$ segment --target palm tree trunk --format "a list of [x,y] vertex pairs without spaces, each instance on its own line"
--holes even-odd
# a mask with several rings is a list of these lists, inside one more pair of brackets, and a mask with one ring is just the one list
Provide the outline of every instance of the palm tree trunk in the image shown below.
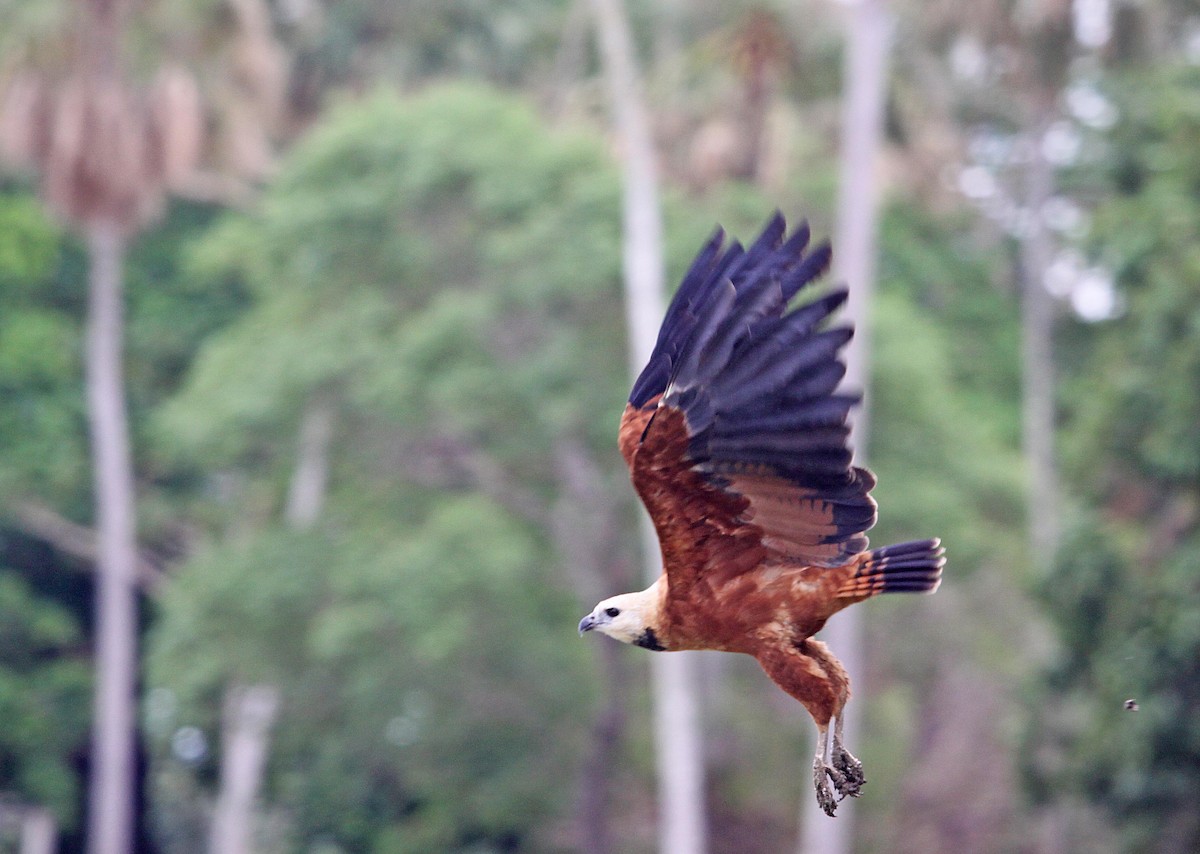
[[134,484],[122,373],[123,326],[121,264],[125,240],[114,223],[90,223],[86,233],[90,264],[85,377],[92,447],[97,528],[98,573],[97,577],[95,703],[90,791],[88,849],[91,854],[125,854],[132,850],[134,814],[134,702],[136,659],[137,605],[135,595],[137,558]]
[[[654,145],[647,116],[638,88],[636,62],[628,23],[620,0],[591,0],[617,129],[624,145],[623,231],[624,274],[631,371],[635,376],[647,360],[655,342],[664,307],[663,231]],[[700,733],[694,656],[685,652],[652,657],[659,804],[659,850],[665,854],[702,854],[706,846],[703,754]],[[641,534],[647,576],[652,580],[662,572],[657,541],[648,517],[642,517]]]
[[[846,351],[847,372],[846,387],[869,391],[869,308],[874,287],[879,186],[875,168],[881,140],[886,93],[887,69],[893,22],[882,0],[862,0],[847,11],[849,29],[845,65],[842,136],[835,254],[836,278],[849,286],[848,314],[857,330]],[[803,803],[799,854],[845,854],[852,849],[853,801],[842,801],[836,822],[828,819],[808,790]],[[860,680],[864,671],[862,634],[858,609],[850,607],[830,621],[822,635],[846,668],[852,681]],[[867,396],[854,419],[852,437],[856,464],[864,466],[868,441],[869,400]],[[860,727],[861,698],[845,707],[845,741],[855,745]]]

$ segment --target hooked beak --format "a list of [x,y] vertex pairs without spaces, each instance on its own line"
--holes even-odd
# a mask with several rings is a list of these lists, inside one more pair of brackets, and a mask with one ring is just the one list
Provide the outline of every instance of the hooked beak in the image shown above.
[[595,628],[597,621],[594,614],[589,614],[580,621],[578,628],[580,636],[589,631]]

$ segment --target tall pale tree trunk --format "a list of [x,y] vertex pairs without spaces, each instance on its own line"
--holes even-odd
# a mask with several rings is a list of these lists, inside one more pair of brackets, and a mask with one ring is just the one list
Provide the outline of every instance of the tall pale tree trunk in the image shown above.
[[124,244],[120,230],[112,223],[89,224],[86,234],[90,263],[87,329],[86,390],[92,445],[98,550],[95,710],[93,722],[88,844],[91,854],[126,854],[133,849],[134,727],[137,612],[135,593],[137,560],[133,476],[122,372],[123,323],[121,266]]
[[58,829],[54,814],[44,807],[28,807],[22,812],[19,845],[19,854],[54,854],[57,849]]
[[[635,375],[649,359],[664,309],[663,231],[655,152],[647,115],[638,87],[636,62],[628,22],[620,0],[590,0],[597,24],[598,35],[618,133],[624,145],[623,258],[630,364]],[[704,775],[696,685],[697,660],[687,652],[651,657],[654,697],[659,807],[659,850],[665,854],[699,854],[705,850]],[[642,516],[641,535],[648,579],[652,580],[661,573],[661,559],[655,534],[648,516]]]
[[210,853],[215,854],[251,854],[255,849],[255,808],[268,753],[270,731],[278,711],[280,692],[276,686],[267,684],[247,685],[235,684],[225,690],[222,720],[222,754],[219,789],[210,830]]
[[[846,387],[869,392],[870,302],[874,290],[879,186],[876,166],[881,143],[893,20],[883,0],[861,0],[847,8],[847,44],[845,64],[837,223],[834,246],[835,278],[849,285],[848,316],[857,330],[846,351]],[[836,820],[830,820],[817,805],[810,789],[804,793],[799,854],[846,854],[851,850],[854,812],[852,799],[841,802]],[[821,635],[848,670],[853,684],[863,685],[863,642],[858,608],[849,608],[832,619]],[[869,396],[865,398],[854,419],[851,438],[857,465],[865,465],[868,440]],[[862,697],[846,705],[845,740],[852,750],[859,739]]]
[[[209,837],[209,854],[251,854],[255,851],[256,811],[269,752],[271,730],[279,712],[281,692],[278,686],[267,683],[249,684],[234,682],[225,689],[222,723],[222,753],[218,791]],[[284,510],[284,521],[295,531],[311,528],[319,519],[327,493],[329,458],[334,431],[334,406],[323,393],[313,393],[302,415],[297,444],[297,456]]]
[[1031,131],[1030,159],[1026,167],[1024,194],[1026,209],[1031,212],[1029,232],[1019,242],[1021,293],[1021,330],[1023,443],[1029,474],[1029,521],[1030,541],[1035,560],[1043,565],[1052,560],[1059,535],[1059,489],[1054,445],[1055,425],[1055,388],[1052,338],[1056,306],[1045,286],[1045,276],[1053,250],[1051,237],[1041,215],[1053,193],[1053,167],[1043,152],[1043,141],[1053,118],[1051,95],[1046,103],[1035,108]]

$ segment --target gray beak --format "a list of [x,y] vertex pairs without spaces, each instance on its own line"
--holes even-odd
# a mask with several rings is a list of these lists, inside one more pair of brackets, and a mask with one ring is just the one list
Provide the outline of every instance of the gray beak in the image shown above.
[[597,620],[593,614],[589,614],[580,621],[578,628],[581,636],[595,627]]

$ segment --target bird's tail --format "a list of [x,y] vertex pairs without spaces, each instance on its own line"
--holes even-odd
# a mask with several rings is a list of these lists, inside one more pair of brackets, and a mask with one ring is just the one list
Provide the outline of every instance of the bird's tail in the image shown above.
[[858,555],[855,574],[835,593],[840,598],[865,598],[882,593],[900,592],[931,593],[938,589],[945,560],[944,551],[938,538],[906,542],[877,549]]

